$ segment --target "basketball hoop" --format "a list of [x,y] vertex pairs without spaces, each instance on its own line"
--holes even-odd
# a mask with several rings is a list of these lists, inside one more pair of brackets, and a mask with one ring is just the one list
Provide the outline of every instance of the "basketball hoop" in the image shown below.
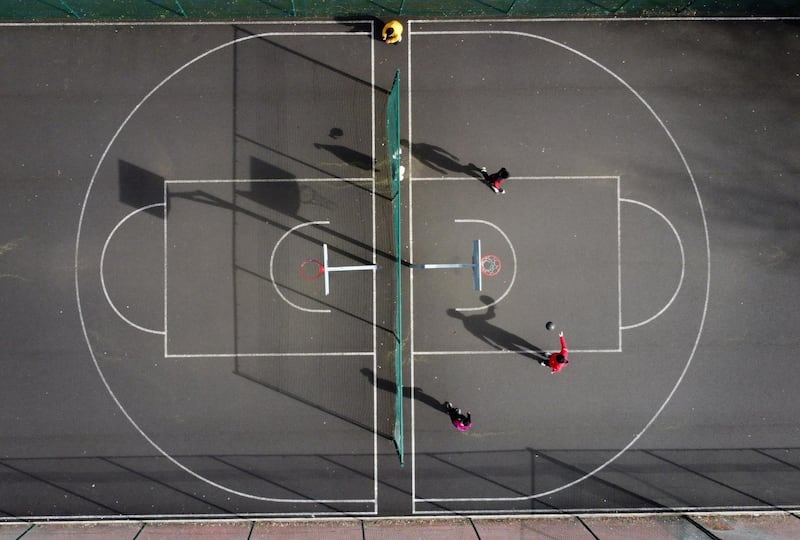
[[[313,281],[321,277],[325,273],[324,265],[320,261],[310,258],[302,261],[300,265],[300,273],[302,278],[309,281]],[[313,270],[315,266],[317,270]]]
[[495,255],[487,254],[480,259],[480,269],[482,274],[489,277],[493,277],[497,275],[500,271],[502,266],[500,259]]

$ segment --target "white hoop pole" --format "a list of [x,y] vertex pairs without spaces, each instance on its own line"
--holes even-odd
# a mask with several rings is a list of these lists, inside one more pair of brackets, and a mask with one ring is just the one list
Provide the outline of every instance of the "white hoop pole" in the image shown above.
[[325,290],[325,296],[329,295],[330,286],[329,281],[329,273],[334,272],[359,271],[374,270],[378,269],[378,265],[357,265],[349,266],[329,267],[328,262],[328,248],[327,244],[323,244],[323,259]]
[[482,289],[481,252],[481,239],[473,240],[473,281],[475,290],[481,291]]
[[328,257],[328,248],[327,244],[323,244],[323,258],[324,280],[324,292],[326,296],[329,295],[329,280]]

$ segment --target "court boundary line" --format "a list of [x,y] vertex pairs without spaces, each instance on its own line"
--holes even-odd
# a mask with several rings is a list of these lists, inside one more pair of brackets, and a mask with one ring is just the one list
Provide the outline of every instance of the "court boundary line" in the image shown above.
[[[475,514],[485,519],[501,519],[505,513],[511,514],[504,517],[517,518],[528,516],[534,518],[581,517],[599,517],[603,518],[614,517],[665,516],[686,515],[684,514],[699,515],[707,514],[718,515],[718,513],[752,515],[755,511],[759,514],[773,513],[778,514],[788,514],[793,511],[800,510],[800,504],[780,506],[786,510],[774,510],[777,505],[759,506],[733,506],[675,507],[642,507],[641,515],[636,509],[631,507],[616,509],[589,508],[541,509],[506,509],[498,510],[499,514],[492,514],[493,510],[454,510],[452,514],[467,515]],[[416,515],[437,515],[445,519],[452,519],[452,517],[433,510],[416,511]],[[433,503],[433,498],[423,501]]]
[[[683,369],[662,403],[641,430],[635,434],[630,441],[606,461],[577,478],[559,487],[525,496],[494,498],[477,498],[482,501],[510,501],[533,500],[562,491],[594,476],[611,464],[635,444],[658,418],[676,393],[691,365],[704,329],[710,295],[711,269],[708,225],[698,187],[690,167],[680,147],[665,123],[648,102],[628,83],[613,71],[598,61],[586,54],[557,40],[528,32],[497,30],[429,31],[412,32],[412,20],[408,24],[408,60],[409,82],[408,98],[409,118],[409,170],[412,162],[411,150],[413,140],[411,128],[412,105],[411,94],[412,36],[417,34],[438,36],[449,35],[513,35],[538,40],[563,49],[590,63],[610,76],[630,92],[656,121],[671,143],[689,177],[697,202],[703,228],[706,257],[706,273],[704,301],[697,333],[687,361]],[[412,311],[411,339],[412,347],[411,363],[412,383],[412,446],[415,454],[414,391],[414,365],[413,344],[414,332]],[[416,491],[416,460],[412,460],[412,514],[417,514],[417,501],[424,502],[428,499],[418,499]],[[439,499],[439,502],[457,502],[476,499],[468,498]],[[474,19],[466,22],[488,24],[486,20]],[[619,208],[621,198],[617,195],[617,204]],[[409,182],[409,193],[414,182]],[[409,202],[409,212],[413,205]],[[409,273],[413,279],[413,270]],[[619,333],[621,339],[621,327]]]
[[[776,505],[760,506],[736,505],[726,506],[666,507],[618,508],[575,508],[559,510],[556,514],[553,510],[522,509],[518,510],[510,509],[499,510],[497,514],[490,514],[491,511],[461,511],[448,514],[432,511],[421,511],[414,515],[403,516],[403,520],[416,521],[425,520],[448,521],[454,519],[454,513],[463,518],[473,517],[478,520],[501,519],[505,518],[539,520],[573,517],[591,518],[626,517],[665,517],[685,515],[700,516],[752,516],[755,511],[760,515],[787,515],[800,509],[800,504],[792,504],[776,509]],[[242,512],[233,514],[200,513],[194,514],[145,514],[99,515],[9,516],[0,516],[0,523],[7,525],[21,524],[30,525],[32,521],[47,524],[61,523],[72,524],[80,522],[87,524],[96,523],[106,525],[111,523],[130,524],[130,519],[137,519],[149,522],[167,518],[171,519],[170,523],[201,520],[207,523],[230,523],[242,520],[260,522],[267,522],[277,520],[289,522],[301,522],[317,516],[331,516],[327,521],[359,521],[359,517],[342,516],[343,513],[350,513],[356,516],[373,516],[372,521],[397,521],[399,516],[379,516],[370,512],[318,512],[298,514],[288,514],[293,517],[281,517],[283,513],[270,513]]]
[[[223,492],[249,499],[278,504],[372,504],[375,513],[378,507],[377,492],[378,477],[374,475],[373,499],[292,499],[260,496],[247,493],[225,486],[202,475],[180,462],[164,449],[141,428],[123,405],[112,388],[102,369],[95,354],[83,314],[80,292],[80,243],[87,206],[91,193],[100,170],[111,148],[128,123],[150,97],[160,90],[164,85],[189,67],[211,55],[227,48],[250,40],[271,36],[287,36],[291,37],[328,35],[368,37],[371,41],[370,54],[370,63],[372,70],[372,92],[375,93],[374,68],[374,24],[370,22],[371,32],[265,32],[230,40],[212,47],[197,55],[171,72],[144,95],[125,117],[111,136],[98,160],[93,171],[82,202],[75,243],[74,277],[76,301],[83,335],[93,363],[104,387],[119,411],[139,435],[159,453],[181,471],[202,482]],[[373,450],[377,444],[377,423],[373,427]],[[373,140],[375,135],[374,126],[374,95],[373,97],[372,126]],[[374,470],[377,470],[377,453],[373,452]],[[377,351],[373,351],[373,366],[376,365]],[[322,515],[322,513],[305,512],[300,515]],[[275,515],[296,515],[297,513],[286,512]],[[374,399],[373,407],[375,419],[377,404]],[[166,204],[166,181],[164,189]],[[373,332],[378,331],[373,323]],[[375,218],[373,214],[373,228],[375,225]],[[167,329],[165,325],[165,346]]]
[[[372,163],[371,167],[372,227],[372,263],[377,265],[377,249],[376,242],[377,226],[376,203],[376,150],[377,146],[376,135],[376,95],[375,58],[375,19],[369,21],[371,86],[371,130],[372,138],[371,153]],[[377,516],[378,510],[379,493],[378,446],[378,411],[377,374],[378,370],[377,359],[378,354],[377,345],[377,271],[372,271],[373,314],[372,318],[373,342],[372,352],[373,356],[373,453],[373,511]]]
[[[341,514],[360,516],[378,516],[377,511],[354,511],[347,510],[340,512],[302,512],[292,513],[270,512],[233,512],[229,514],[215,513],[175,514],[132,514],[84,515],[27,516],[21,517],[0,516],[0,523],[6,525],[18,523],[22,519],[25,519],[21,522],[30,525],[32,521],[39,521],[50,525],[56,520],[66,523],[72,524],[95,521],[99,524],[105,525],[114,522],[130,524],[132,519],[148,522],[169,518],[172,525],[184,521],[201,521],[212,520],[229,523],[244,518],[248,521],[259,520],[304,521],[320,516],[329,516],[333,519],[359,519],[345,517]],[[353,504],[367,504],[372,502],[370,499],[366,501],[359,501]]]
[[557,23],[572,22],[637,22],[645,24],[649,22],[740,22],[794,21],[800,20],[799,16],[772,16],[753,17],[737,16],[732,17],[716,16],[704,17],[698,16],[696,17],[579,17],[574,18],[566,17],[547,18],[549,17],[496,18],[429,19],[410,19],[407,23],[424,24],[473,23],[490,23],[539,22],[553,22]]
[[[414,272],[411,268],[408,273],[409,277],[409,315],[408,319],[409,329],[409,347],[411,390],[410,388],[411,437],[411,515],[416,514],[416,484],[417,480],[416,467],[416,428],[415,417],[416,409],[414,405],[416,400],[415,393],[416,386],[415,381],[415,366],[414,291]],[[414,252],[413,203],[413,144],[413,134],[412,127],[413,121],[412,90],[412,22],[408,20],[407,51],[407,90],[408,156],[407,161],[408,217],[408,228],[409,234],[408,243],[409,263],[414,264]]]

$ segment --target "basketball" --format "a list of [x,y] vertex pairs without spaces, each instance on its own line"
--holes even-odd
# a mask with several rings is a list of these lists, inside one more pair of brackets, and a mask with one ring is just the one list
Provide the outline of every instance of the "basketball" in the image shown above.
[[554,323],[552,321],[548,321],[545,326],[548,331],[552,331],[555,327]]

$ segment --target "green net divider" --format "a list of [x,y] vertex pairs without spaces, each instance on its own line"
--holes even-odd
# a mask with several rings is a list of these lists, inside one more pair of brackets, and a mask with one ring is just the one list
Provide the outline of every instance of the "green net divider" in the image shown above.
[[3,0],[0,4],[0,20],[63,20],[104,20],[108,21],[159,20],[249,20],[281,18],[415,17],[605,17],[612,16],[635,17],[691,16],[800,16],[800,3],[795,0],[632,0],[46,0]]
[[403,407],[403,334],[402,311],[402,200],[401,183],[402,177],[401,160],[402,150],[401,145],[400,114],[400,69],[396,71],[392,87],[388,97],[386,109],[387,145],[389,157],[391,178],[391,191],[393,210],[393,223],[394,233],[396,282],[395,317],[395,373],[396,389],[394,439],[402,467],[404,463],[404,430]]

